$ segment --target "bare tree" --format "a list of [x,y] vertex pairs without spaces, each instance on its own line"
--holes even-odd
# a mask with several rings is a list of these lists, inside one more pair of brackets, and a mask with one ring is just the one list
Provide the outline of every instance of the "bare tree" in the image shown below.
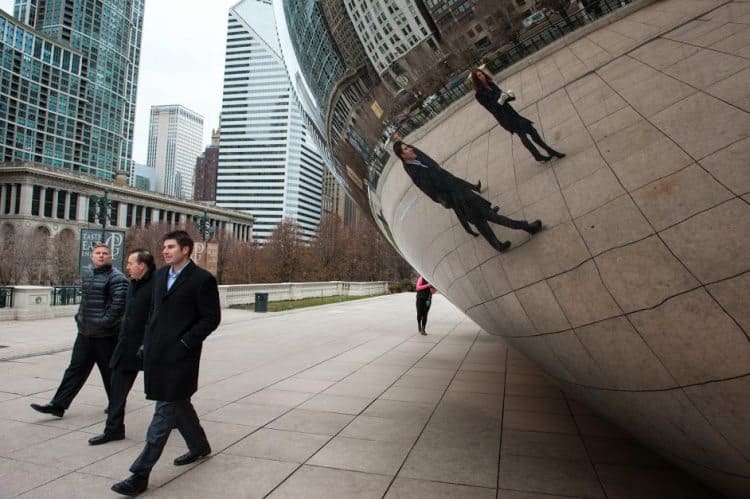
[[75,283],[79,280],[78,269],[78,241],[73,231],[69,229],[65,229],[56,235],[53,239],[51,254],[51,262],[52,279],[55,284],[71,284]]
[[277,282],[290,282],[295,280],[306,281],[305,275],[306,271],[303,264],[307,249],[302,241],[302,228],[292,220],[283,220],[270,235],[264,246],[262,262],[268,270],[270,278]]

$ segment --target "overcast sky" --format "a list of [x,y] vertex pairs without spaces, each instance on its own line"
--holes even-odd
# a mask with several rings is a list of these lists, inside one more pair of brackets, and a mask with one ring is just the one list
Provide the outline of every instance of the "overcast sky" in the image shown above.
[[[211,129],[218,127],[223,79],[223,68],[228,9],[239,0],[146,0],[143,27],[135,129],[133,159],[139,163],[146,163],[149,116],[150,107],[154,105],[181,104],[202,115],[204,119],[204,143],[209,144]],[[0,8],[11,14],[13,10],[13,0],[0,0]]]

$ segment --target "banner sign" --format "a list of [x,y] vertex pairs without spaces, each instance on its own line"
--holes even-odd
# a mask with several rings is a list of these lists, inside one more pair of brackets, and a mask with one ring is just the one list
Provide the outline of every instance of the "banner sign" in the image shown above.
[[[93,263],[91,260],[91,255],[95,244],[102,241],[102,233],[101,229],[81,229],[80,239],[79,262],[79,275],[89,275],[93,273]],[[112,253],[112,265],[119,270],[124,272],[125,232],[116,230],[105,230],[104,242],[110,249]]]

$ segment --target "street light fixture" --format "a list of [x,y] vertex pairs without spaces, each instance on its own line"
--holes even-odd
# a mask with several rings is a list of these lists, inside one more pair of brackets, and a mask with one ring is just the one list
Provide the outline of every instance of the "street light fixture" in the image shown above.
[[207,215],[207,211],[208,210],[204,209],[203,214],[195,217],[195,225],[196,229],[200,232],[203,241],[206,241],[206,235],[208,234],[209,241],[213,236],[215,232],[215,227],[211,224],[209,219]]
[[98,220],[102,227],[101,234],[101,242],[104,242],[106,237],[106,227],[107,221],[112,222],[111,217],[112,202],[108,197],[108,190],[105,188],[103,196],[92,195],[90,199],[94,204],[96,211],[95,219]]

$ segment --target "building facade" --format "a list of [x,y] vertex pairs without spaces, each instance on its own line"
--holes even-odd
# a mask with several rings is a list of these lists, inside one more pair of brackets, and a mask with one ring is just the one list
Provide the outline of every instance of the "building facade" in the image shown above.
[[134,163],[133,173],[129,178],[131,185],[139,189],[148,190],[153,190],[156,182],[155,169],[145,164]]
[[289,219],[301,225],[304,237],[312,237],[319,223],[322,209],[322,181],[323,161],[310,132],[283,61],[272,3],[264,0],[244,0],[229,10],[223,97],[222,104],[216,201],[218,206],[250,212],[255,217],[254,238],[259,242],[264,242],[282,220]]
[[154,188],[157,192],[185,199],[191,199],[193,194],[193,181],[196,158],[201,154],[203,130],[203,116],[180,105],[163,105],[151,107],[147,159],[148,166],[155,169],[156,183]]
[[165,224],[174,228],[185,227],[205,214],[210,226],[241,241],[252,241],[253,215],[177,198],[139,189],[86,175],[64,172],[58,169],[35,163],[10,162],[0,164],[0,213],[4,234],[26,230],[41,231],[52,237],[66,229],[76,234],[80,228],[97,228],[101,226],[94,208],[94,200],[106,191],[111,204],[108,228],[123,230],[135,226],[147,227],[152,224]]
[[430,20],[422,13],[417,2],[410,0],[347,0],[345,3],[348,15],[363,46],[375,70],[382,76],[388,72],[402,88],[408,87],[410,80],[410,68],[404,64],[403,57],[424,43],[427,50],[439,54],[439,47],[434,35]]
[[193,185],[194,190],[193,195],[193,200],[216,202],[216,183],[218,166],[219,150],[219,134],[218,130],[213,130],[211,143],[196,160]]
[[68,170],[111,179],[120,171],[130,172],[133,166],[131,158],[135,104],[143,15],[143,0],[109,0],[76,3],[68,0],[19,0],[15,6],[15,19],[0,11],[0,45],[2,58],[0,80],[0,156],[3,161],[33,161]]

